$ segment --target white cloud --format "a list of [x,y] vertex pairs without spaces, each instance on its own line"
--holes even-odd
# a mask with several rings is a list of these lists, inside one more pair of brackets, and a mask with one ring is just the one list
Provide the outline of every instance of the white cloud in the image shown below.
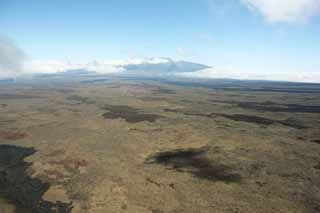
[[173,60],[169,58],[132,58],[125,60],[95,60],[90,62],[84,63],[75,63],[67,61],[55,60],[27,60],[26,56],[22,50],[15,45],[13,41],[8,38],[4,36],[0,35],[0,79],[6,78],[10,78],[25,75],[29,75],[37,73],[50,73],[63,72],[69,70],[80,69],[84,69],[95,72],[105,74],[121,72],[126,68],[123,67],[127,65],[144,64],[146,63],[151,64],[155,64],[172,62]]
[[280,81],[298,82],[315,83],[320,83],[320,72],[256,72],[248,71],[228,70],[218,69],[212,68],[199,71],[190,73],[178,73],[179,76],[195,78],[206,78],[227,79],[250,80],[259,80]]
[[22,64],[25,58],[25,56],[24,52],[15,45],[13,41],[12,42],[9,38],[0,35],[0,78],[13,77],[15,77],[20,71],[21,73]]
[[320,0],[240,0],[248,7],[252,10],[258,12],[265,17],[267,21],[272,22],[288,22],[292,23],[297,22],[306,22],[312,17],[320,14]]
[[172,59],[166,58],[132,58],[125,60],[95,60],[91,62],[85,63],[73,63],[68,61],[50,60],[32,60],[26,61],[23,65],[23,71],[21,74],[49,73],[63,72],[64,71],[78,69],[85,69],[91,71],[97,72],[98,73],[105,74],[121,72],[124,70],[124,66],[128,65],[145,64],[145,63],[152,64],[167,63],[172,61]]
[[[77,69],[84,69],[104,74],[116,73],[125,71],[127,65],[173,63],[177,61],[167,58],[132,58],[125,60],[96,60],[86,63],[73,63],[68,61],[52,60],[26,60],[25,55],[10,39],[0,36],[0,78],[14,77],[24,75],[28,75],[38,73],[54,73]],[[235,68],[227,70],[210,68],[201,71],[177,74],[177,75],[187,77],[212,78],[226,78],[252,80],[270,80],[283,81],[306,82],[315,82],[320,83],[320,72],[299,72],[295,71],[287,72],[279,72],[275,71],[273,72],[243,71],[239,71]]]
[[26,61],[23,66],[24,73],[28,74],[41,73],[51,73],[60,72],[71,69],[78,69],[82,67],[79,65],[72,64],[68,62],[66,62],[55,60],[29,60],[31,61]]
[[[51,60],[34,60],[26,61],[21,69],[22,70],[14,75],[26,75],[38,73],[53,73],[76,69],[84,69],[103,74],[119,73],[125,71],[125,66],[128,65],[150,64],[169,63],[176,62],[169,58],[147,58],[141,59],[133,58],[125,60],[97,60],[87,63],[72,63],[67,61]],[[224,79],[222,78],[245,80],[260,80],[283,81],[301,82],[320,83],[320,72],[299,72],[295,71],[285,72],[276,71],[270,72],[265,72],[242,70],[238,70],[237,68],[223,69],[208,68],[200,71],[175,74],[179,77],[206,78],[217,78]],[[14,72],[10,72],[12,75]]]
[[121,67],[116,66],[119,63],[112,61],[99,61],[95,60],[91,62],[87,63],[72,63],[67,61],[51,60],[31,60],[25,62],[23,68],[25,74],[46,73],[50,73],[63,72],[68,70],[83,69],[96,72],[99,73],[113,73],[122,71]]

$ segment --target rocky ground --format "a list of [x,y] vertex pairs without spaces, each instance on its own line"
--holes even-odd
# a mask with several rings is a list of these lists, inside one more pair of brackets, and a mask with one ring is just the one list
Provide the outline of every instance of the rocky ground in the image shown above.
[[27,82],[19,84],[0,85],[0,213],[19,212],[70,212],[77,213],[122,212],[156,213],[167,212],[263,212],[320,212],[320,85],[298,85],[278,84],[266,87],[243,83],[240,85],[229,82],[218,87],[212,87],[191,82],[187,83],[149,80],[97,79],[81,79],[70,81],[55,81]]

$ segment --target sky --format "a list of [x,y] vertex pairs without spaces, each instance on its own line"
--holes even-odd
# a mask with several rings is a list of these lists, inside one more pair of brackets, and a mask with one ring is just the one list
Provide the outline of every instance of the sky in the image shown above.
[[[0,0],[0,76],[18,73],[23,69],[38,70],[60,70],[80,64],[93,63],[103,63],[105,69],[109,68],[108,64],[134,58],[169,57],[178,60],[186,60],[206,64],[226,74],[231,73],[244,77],[260,76],[264,78],[262,74],[289,76],[308,75],[309,80],[315,76],[319,77],[320,69],[320,0],[186,0],[160,0],[156,1],[144,0],[91,0],[53,0],[49,1],[37,0],[22,1],[16,0]],[[213,71],[201,73],[204,77],[212,75]]]

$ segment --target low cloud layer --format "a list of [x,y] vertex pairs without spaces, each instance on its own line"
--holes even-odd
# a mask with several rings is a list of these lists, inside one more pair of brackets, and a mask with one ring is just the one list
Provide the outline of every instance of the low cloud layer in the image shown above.
[[172,59],[164,58],[146,58],[144,59],[138,59],[116,60],[96,60],[86,63],[75,63],[67,61],[51,60],[33,60],[25,62],[23,66],[24,73],[28,74],[41,73],[50,73],[63,72],[68,70],[83,69],[103,74],[107,74],[116,73],[124,71],[125,67],[129,65],[149,64],[153,64],[168,63]]
[[287,22],[291,23],[300,22],[304,22],[308,21],[312,17],[320,14],[320,0],[241,0],[249,9],[260,14],[264,16],[267,21],[272,22]]
[[[88,63],[73,63],[54,60],[34,60],[25,62],[23,65],[8,65],[6,70],[2,69],[0,71],[0,78],[37,74],[64,72],[70,70],[82,69],[102,74],[122,73],[124,74],[128,73],[133,74],[128,67],[134,67],[137,72],[136,74],[154,76],[159,76],[159,74],[166,76],[170,75],[178,77],[203,78],[229,79],[250,80],[290,81],[297,82],[320,83],[320,72],[275,72],[241,71],[232,69],[230,70],[211,68],[207,68],[197,69],[193,67],[193,71],[191,68],[197,64],[186,62],[174,61],[170,59],[162,58],[153,58],[149,59],[136,59],[112,61],[95,61]],[[170,65],[169,68],[176,65],[177,69],[170,70],[166,64]],[[180,67],[180,63],[184,63],[182,68]],[[13,70],[7,69],[9,68],[13,68]],[[14,70],[18,70],[15,74]],[[139,72],[142,70],[147,72]],[[137,69],[139,67],[143,69]]]
[[3,36],[0,36],[0,79],[27,75],[31,75],[37,73],[51,73],[62,72],[70,70],[81,69],[103,74],[117,73],[135,70],[139,75],[141,70],[150,75],[155,75],[160,73],[162,75],[173,75],[186,77],[205,78],[227,78],[249,80],[271,80],[282,81],[305,82],[313,82],[320,83],[320,72],[261,72],[257,71],[253,72],[246,71],[242,72],[235,69],[233,70],[229,70],[209,68],[204,65],[188,62],[176,61],[169,58],[151,58],[139,59],[117,60],[97,60],[86,63],[74,63],[66,61],[52,60],[25,60],[26,57],[23,51],[19,48],[9,39]]
[[220,69],[211,68],[191,73],[181,73],[178,75],[182,77],[199,78],[204,78],[227,79],[250,80],[258,80],[279,81],[297,82],[316,83],[320,83],[320,72],[253,72],[245,71],[245,72],[237,70],[228,70]]
[[23,51],[15,45],[13,41],[6,37],[0,35],[0,78],[13,77],[17,76],[18,74],[22,72],[24,59],[25,59],[25,55]]
[[31,60],[26,62],[25,62],[23,66],[24,74],[46,73],[51,73],[62,72],[70,70],[83,69],[90,71],[93,71],[99,73],[103,73],[105,74],[118,72],[122,71],[120,67],[116,66],[116,62],[106,61],[94,61],[87,63],[73,63],[68,61],[50,60]]

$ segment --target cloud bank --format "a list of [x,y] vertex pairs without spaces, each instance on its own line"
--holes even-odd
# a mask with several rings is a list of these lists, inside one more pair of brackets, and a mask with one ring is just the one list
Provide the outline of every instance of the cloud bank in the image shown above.
[[[72,63],[67,61],[49,60],[35,60],[27,61],[23,64],[7,63],[6,69],[0,69],[0,79],[6,77],[12,77],[37,74],[53,73],[64,72],[70,70],[77,70],[81,69],[91,71],[100,74],[110,74],[119,73],[132,75],[132,71],[130,68],[134,67],[137,75],[160,76],[170,76],[196,78],[234,79],[245,80],[259,80],[282,81],[320,83],[320,72],[275,72],[243,71],[234,69],[228,70],[224,69],[208,68],[204,65],[191,63],[191,62],[176,61],[169,58],[150,58],[148,59],[109,60],[97,60],[87,63]],[[13,71],[9,69],[13,67]],[[14,70],[17,70],[16,74]]]
[[250,80],[256,80],[279,81],[297,82],[314,83],[320,83],[320,72],[257,72],[229,70],[210,68],[199,71],[190,73],[179,73],[178,75],[182,77],[197,78],[205,78],[226,79]]
[[272,22],[287,22],[291,23],[300,22],[306,22],[311,18],[315,16],[320,14],[320,0],[240,0],[244,4],[251,10],[255,11],[264,16],[267,21]]
[[0,35],[0,78],[13,77],[17,75],[22,72],[24,59],[25,59],[25,55],[23,51],[15,45],[13,41],[6,37]]
[[19,48],[9,39],[3,36],[0,36],[0,79],[40,73],[51,73],[64,72],[70,70],[74,70],[81,69],[103,74],[120,73],[128,73],[134,70],[138,74],[144,74],[159,76],[159,74],[168,76],[169,75],[198,78],[223,78],[249,80],[265,80],[282,81],[305,82],[310,82],[320,83],[320,72],[268,72],[255,71],[253,72],[247,71],[229,70],[209,68],[205,65],[182,61],[173,60],[169,58],[151,58],[119,60],[96,60],[86,63],[73,63],[68,61],[50,60],[26,60],[26,57],[23,51]]
[[[200,64],[195,64],[190,62],[176,61],[169,58],[147,58],[143,59],[113,60],[96,60],[89,63],[74,63],[51,60],[42,61],[38,60],[30,61],[24,68],[24,73],[34,74],[35,73],[53,73],[62,72],[70,70],[82,69],[95,72],[99,74],[112,74],[117,73],[128,74],[132,74],[132,70],[130,68],[134,67],[134,71],[137,71],[136,74],[154,76],[167,76],[169,75],[178,77],[201,78],[230,79],[249,80],[258,80],[281,81],[316,83],[320,83],[320,72],[306,72],[288,71],[284,72],[278,71],[273,71],[269,72],[228,69],[206,68],[204,64],[202,68]],[[175,67],[171,71],[171,67]]]
[[96,60],[86,63],[73,63],[68,61],[50,60],[31,60],[24,63],[23,68],[25,74],[46,73],[50,73],[63,72],[69,70],[83,69],[86,70],[91,71],[102,74],[107,74],[123,72],[126,66],[138,65],[143,64],[155,64],[168,63],[173,61],[168,58],[145,58],[141,59],[137,58],[132,58],[125,60]]
[[121,67],[117,67],[117,62],[113,61],[98,61],[96,60],[91,62],[85,63],[73,63],[68,61],[50,60],[32,60],[25,62],[23,66],[23,73],[26,74],[47,73],[53,73],[62,72],[70,70],[83,69],[99,73],[103,73],[105,74],[118,72],[122,71]]

